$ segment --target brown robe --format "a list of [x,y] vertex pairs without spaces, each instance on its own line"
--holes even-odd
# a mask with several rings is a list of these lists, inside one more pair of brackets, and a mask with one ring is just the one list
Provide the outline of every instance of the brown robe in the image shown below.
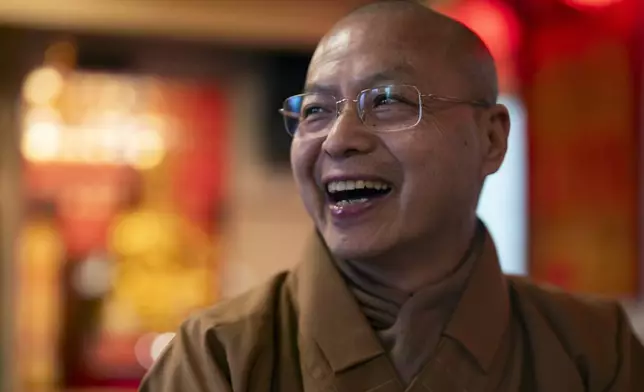
[[140,392],[257,392],[261,391],[410,392],[481,392],[486,391],[591,392],[644,391],[644,348],[635,336],[621,307],[612,301],[583,299],[552,289],[535,286],[525,279],[505,277],[501,272],[492,240],[486,235],[481,254],[475,261],[464,289],[428,361],[407,387],[403,385],[390,358],[320,240],[316,240],[309,257],[292,271],[277,275],[265,284],[239,297],[224,302],[191,318],[183,324],[172,343],[146,376],[140,387]]
[[473,237],[469,249],[452,271],[437,282],[425,285],[415,292],[406,291],[390,286],[387,271],[377,268],[371,268],[361,263],[342,260],[333,260],[357,301],[361,311],[366,317],[387,353],[403,385],[407,386],[422,369],[427,361],[432,357],[446,324],[457,305],[475,262],[480,258],[487,232],[483,224],[479,222],[476,233]]

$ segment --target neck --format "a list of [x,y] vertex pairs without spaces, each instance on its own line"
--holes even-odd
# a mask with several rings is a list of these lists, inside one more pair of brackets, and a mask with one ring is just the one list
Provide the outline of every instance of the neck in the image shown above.
[[477,231],[478,221],[474,219],[466,224],[456,224],[451,227],[441,226],[440,232],[425,236],[421,239],[407,242],[388,252],[368,260],[356,260],[351,262],[352,266],[378,284],[408,293],[416,293],[420,288],[440,282],[452,274],[459,268],[472,243]]
[[403,384],[408,385],[432,356],[439,342],[441,334],[457,304],[475,262],[480,255],[484,239],[483,233],[477,231],[477,221],[459,236],[441,226],[442,230],[452,235],[441,235],[438,247],[429,247],[427,242],[406,245],[407,252],[388,252],[389,260],[380,259],[349,262],[337,259],[336,264],[347,282],[362,312],[379,338],[392,361]]

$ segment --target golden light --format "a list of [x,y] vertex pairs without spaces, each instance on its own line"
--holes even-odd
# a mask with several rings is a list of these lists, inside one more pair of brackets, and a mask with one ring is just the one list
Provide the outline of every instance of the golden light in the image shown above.
[[133,143],[137,152],[133,159],[130,163],[139,170],[144,170],[151,169],[159,165],[163,161],[166,151],[164,141],[159,132],[155,130],[146,130],[144,131],[140,131],[133,134]]
[[23,95],[26,101],[33,105],[49,105],[53,100],[59,96],[63,89],[64,83],[63,77],[59,71],[52,67],[42,67],[31,72],[26,79],[23,88]]
[[36,124],[45,122],[50,123],[55,123],[57,124],[61,122],[61,117],[59,112],[50,106],[31,107],[23,116],[23,129],[27,129]]
[[27,263],[28,262],[32,263],[34,268],[40,271],[50,271],[55,269],[56,265],[55,261],[62,255],[63,249],[63,245],[58,233],[52,228],[44,225],[37,225],[28,228],[22,235],[19,244],[19,253],[21,262]]
[[52,122],[40,122],[32,125],[26,129],[22,139],[21,151],[26,160],[37,162],[42,162],[54,160],[58,155],[60,147],[60,129],[58,125]]
[[98,142],[100,153],[101,154],[97,157],[101,160],[108,163],[116,163],[119,159],[119,155],[118,151],[122,135],[116,132],[105,131],[101,133],[98,137]]
[[139,255],[163,245],[165,239],[163,233],[163,229],[168,225],[161,214],[157,214],[149,211],[138,211],[127,215],[118,221],[111,230],[111,244],[114,251],[122,255],[127,256]]
[[[36,162],[128,165],[140,170],[147,170],[158,166],[164,159],[168,146],[165,139],[166,119],[156,114],[136,112],[140,86],[135,82],[108,74],[74,73],[63,75],[57,67],[46,66],[34,70],[24,82],[23,91],[27,112],[23,118],[23,130],[22,151],[26,159]],[[73,45],[66,42],[52,48],[48,56],[50,63],[56,58],[73,56]]]
[[132,84],[114,79],[108,79],[101,85],[100,85],[98,101],[98,105],[105,113],[113,112],[117,114],[127,114],[135,108],[137,101],[137,91]]

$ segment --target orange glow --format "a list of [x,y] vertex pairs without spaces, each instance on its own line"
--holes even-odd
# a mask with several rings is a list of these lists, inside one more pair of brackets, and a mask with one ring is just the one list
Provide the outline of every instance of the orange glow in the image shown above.
[[53,122],[40,122],[31,125],[24,130],[21,149],[24,157],[28,160],[34,162],[77,162],[89,164],[99,164],[130,165],[139,169],[151,169],[161,163],[166,153],[165,143],[159,131],[154,129],[143,129],[132,131],[126,128],[118,129],[107,128],[98,123],[96,127],[78,128],[67,126],[62,126]]
[[138,97],[145,88],[127,78],[104,74],[73,72],[64,77],[53,67],[44,67],[33,71],[27,79],[23,91],[26,105],[23,121],[23,133],[21,148],[24,159],[36,163],[77,163],[95,165],[111,165],[130,166],[140,170],[153,169],[162,162],[167,154],[168,146],[166,141],[167,119],[152,110],[141,110]]

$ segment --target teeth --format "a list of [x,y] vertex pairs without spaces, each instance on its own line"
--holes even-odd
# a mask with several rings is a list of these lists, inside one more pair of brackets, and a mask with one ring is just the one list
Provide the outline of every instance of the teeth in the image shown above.
[[378,181],[360,180],[355,181],[353,180],[348,180],[346,181],[334,181],[327,184],[327,189],[330,193],[334,193],[340,191],[360,189],[368,188],[367,189],[385,190],[389,189],[389,185],[383,182]]

